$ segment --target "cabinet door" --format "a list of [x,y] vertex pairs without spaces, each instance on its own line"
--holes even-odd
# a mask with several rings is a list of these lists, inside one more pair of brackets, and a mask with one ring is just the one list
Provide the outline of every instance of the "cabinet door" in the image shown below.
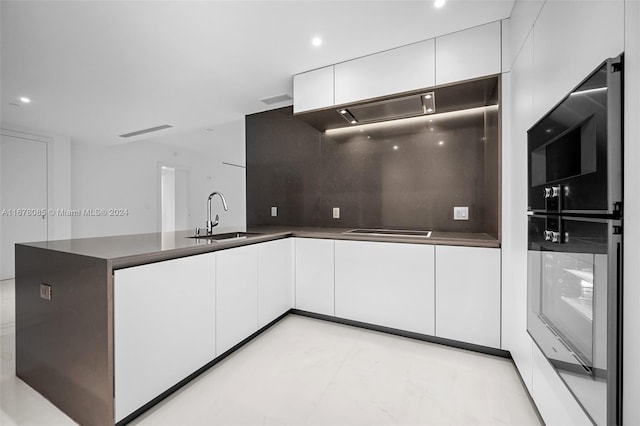
[[457,32],[436,38],[435,44],[436,54],[436,84],[438,85],[500,73],[501,69],[501,26],[499,21]]
[[318,69],[295,75],[293,79],[294,93],[294,113],[298,113],[328,107],[334,105],[334,65]]
[[[590,71],[607,58],[617,56],[627,48],[623,31],[625,16],[625,2],[613,1],[571,2],[555,2],[546,2],[536,20],[535,29],[531,33],[534,63],[531,70],[532,88],[535,94],[533,98],[533,115],[536,120],[541,117],[587,76]],[[575,23],[569,27],[567,23]]]
[[328,315],[335,316],[334,307],[334,240],[295,238],[295,266],[296,270],[295,301],[295,307],[301,310]]
[[436,336],[490,347],[499,348],[501,335],[500,326],[501,299],[500,250],[491,248],[456,247],[450,246],[436,246]]
[[294,276],[293,253],[293,242],[291,238],[258,244],[258,328],[263,327],[293,307],[293,284]]
[[215,254],[210,253],[114,271],[114,365],[115,387],[115,419],[119,421],[213,359],[215,354]]
[[258,288],[258,250],[257,245],[250,245],[217,252],[216,283],[216,356],[220,355],[258,330],[257,310]]
[[434,245],[388,243],[345,241],[335,241],[335,282],[336,316],[408,331],[434,335]]
[[434,39],[421,42],[374,54],[335,65],[335,105],[425,88],[435,85],[435,66]]

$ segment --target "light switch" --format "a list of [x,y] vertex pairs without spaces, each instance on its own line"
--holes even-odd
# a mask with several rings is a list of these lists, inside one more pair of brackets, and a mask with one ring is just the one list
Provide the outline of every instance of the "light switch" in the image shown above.
[[277,215],[277,207],[273,206],[272,208],[271,206],[271,215],[272,217],[276,217]]
[[336,219],[340,218],[340,208],[338,207],[334,207],[333,210],[333,218]]
[[468,207],[454,207],[454,220],[469,220],[469,211]]

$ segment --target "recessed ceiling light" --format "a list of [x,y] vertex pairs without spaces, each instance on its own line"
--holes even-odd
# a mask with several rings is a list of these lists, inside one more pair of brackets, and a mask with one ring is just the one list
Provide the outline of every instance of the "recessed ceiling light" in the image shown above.
[[343,109],[338,112],[341,114],[346,114],[347,111],[344,109]]
[[351,122],[351,124],[355,124],[358,122],[355,120],[351,120],[350,124]]
[[446,1],[447,0],[435,0],[434,2],[434,6],[437,8],[439,8],[443,7]]
[[398,146],[396,145],[394,145],[393,148],[394,150],[398,150]]
[[27,97],[23,97],[25,96],[19,98],[19,100],[23,103],[30,103],[31,101],[31,99]]
[[432,95],[430,94],[428,94],[423,97],[426,99],[431,99]]
[[429,113],[433,112],[433,109],[431,108],[427,108],[427,113]]
[[320,46],[322,43],[322,39],[319,37],[314,37],[312,40],[312,45],[316,47]]
[[439,145],[441,146],[444,145],[444,141],[439,141],[438,144]]

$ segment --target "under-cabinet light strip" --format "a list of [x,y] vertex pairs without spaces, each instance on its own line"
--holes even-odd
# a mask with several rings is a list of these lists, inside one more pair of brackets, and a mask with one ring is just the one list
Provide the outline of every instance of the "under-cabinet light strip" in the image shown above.
[[335,134],[348,133],[363,130],[367,130],[394,127],[423,122],[431,120],[439,120],[466,116],[473,115],[493,110],[497,110],[500,105],[494,105],[479,107],[456,111],[405,118],[398,119],[382,122],[354,125],[343,128],[329,129],[325,130],[325,134]]

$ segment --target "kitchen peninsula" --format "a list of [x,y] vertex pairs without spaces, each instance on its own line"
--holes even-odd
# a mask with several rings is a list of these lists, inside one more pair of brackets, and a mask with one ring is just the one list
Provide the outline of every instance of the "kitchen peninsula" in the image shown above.
[[[344,233],[349,229],[325,228],[255,227],[245,233],[227,234],[228,239],[192,238],[189,231],[16,244],[16,370],[18,376],[81,424],[104,424],[125,423],[221,359],[292,310],[448,344],[505,355],[500,346],[500,241],[486,234],[433,232],[430,237]],[[457,265],[463,259],[471,270],[484,269],[473,278],[472,311],[459,304],[449,315],[447,305],[454,299],[464,304],[458,293],[468,292],[451,283],[470,283],[471,279],[458,279],[465,270]],[[485,327],[475,331],[452,320],[459,308],[465,310],[473,327]],[[366,301],[357,294],[363,284],[372,292]],[[326,300],[331,304],[325,307],[305,303]],[[384,259],[387,273],[378,271],[379,259]],[[388,315],[375,316],[382,310]]]

